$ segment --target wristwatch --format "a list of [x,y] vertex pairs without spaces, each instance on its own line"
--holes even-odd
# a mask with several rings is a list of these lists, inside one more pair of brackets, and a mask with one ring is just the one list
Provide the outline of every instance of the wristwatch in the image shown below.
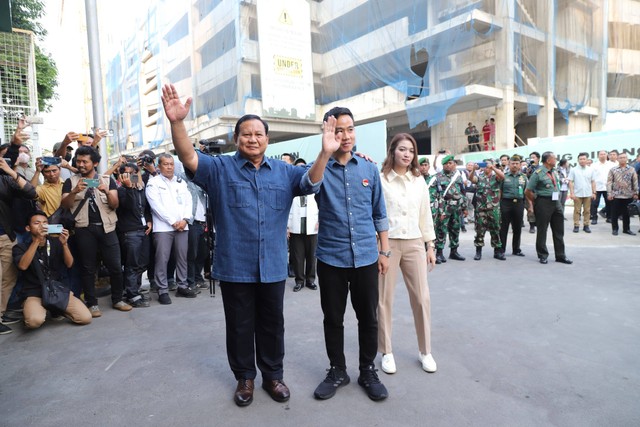
[[390,258],[391,254],[391,251],[379,251],[379,254],[384,256],[388,258]]
[[435,245],[433,241],[430,241],[426,243],[427,247],[431,248],[435,248]]

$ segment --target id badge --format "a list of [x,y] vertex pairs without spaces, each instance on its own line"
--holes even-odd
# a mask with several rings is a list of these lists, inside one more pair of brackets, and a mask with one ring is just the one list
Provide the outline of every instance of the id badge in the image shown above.
[[552,200],[554,201],[558,201],[559,199],[559,193],[558,191],[554,191],[552,194]]
[[177,203],[177,204],[182,205],[182,198],[179,194],[176,199]]

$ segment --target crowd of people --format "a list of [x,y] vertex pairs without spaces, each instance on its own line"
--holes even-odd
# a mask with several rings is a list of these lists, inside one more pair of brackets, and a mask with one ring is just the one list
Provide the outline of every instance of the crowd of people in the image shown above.
[[[163,88],[162,103],[169,123],[176,156],[145,151],[136,156],[122,156],[102,175],[96,171],[101,158],[97,148],[105,132],[86,135],[70,132],[53,149],[55,156],[36,158],[32,169],[22,120],[0,159],[0,242],[2,334],[11,333],[10,324],[21,322],[29,329],[39,328],[47,319],[67,319],[82,326],[101,316],[95,279],[100,270],[109,274],[112,309],[123,312],[151,306],[150,290],[156,291],[159,305],[172,304],[171,296],[194,298],[206,287],[205,276],[219,280],[225,314],[227,359],[237,383],[233,398],[238,407],[252,404],[258,370],[262,377],[262,387],[276,402],[286,402],[291,394],[284,381],[283,359],[285,355],[283,301],[287,276],[294,278],[293,292],[319,289],[325,345],[330,368],[313,393],[316,399],[329,399],[350,382],[344,351],[344,316],[349,295],[358,321],[358,383],[372,401],[385,400],[389,393],[377,374],[375,359],[380,352],[382,372],[393,375],[397,370],[392,343],[392,310],[398,273],[403,275],[413,313],[420,367],[427,373],[436,372],[437,366],[431,350],[431,319],[428,272],[448,260],[465,261],[459,250],[459,235],[472,220],[475,227],[475,260],[481,260],[487,231],[495,260],[505,261],[508,231],[512,228],[512,255],[524,256],[520,243],[525,214],[536,237],[536,253],[540,263],[547,264],[546,229],[551,228],[556,262],[572,264],[564,249],[564,191],[574,201],[574,232],[590,232],[590,225],[596,224],[601,197],[606,203],[600,214],[611,222],[613,235],[618,235],[618,217],[623,218],[623,233],[632,234],[626,205],[638,196],[638,171],[628,165],[626,153],[601,151],[594,166],[587,166],[588,154],[580,153],[576,167],[560,172],[554,152],[532,153],[528,159],[507,155],[459,167],[447,149],[437,154],[433,174],[428,157],[418,158],[416,140],[407,133],[393,136],[380,171],[366,156],[355,153],[356,135],[353,113],[345,107],[334,107],[324,117],[320,152],[311,164],[285,153],[280,160],[266,158],[269,124],[257,115],[245,115],[238,120],[232,135],[238,151],[232,156],[213,156],[194,148],[184,124],[192,99],[183,103],[172,84]],[[62,283],[69,293],[61,309],[44,300],[54,283]],[[443,254],[448,235],[450,252],[448,258]],[[142,286],[145,271],[151,286]]]
[[[598,161],[589,165],[588,153],[579,153],[576,166],[571,168],[565,158],[559,162],[553,152],[532,152],[528,158],[503,155],[498,159],[487,159],[482,162],[468,162],[463,170],[458,168],[453,155],[438,156],[435,160],[441,163],[442,170],[431,173],[429,158],[420,158],[420,171],[428,185],[436,234],[436,264],[447,262],[443,252],[448,234],[450,251],[448,259],[462,261],[466,259],[458,252],[460,232],[467,232],[465,222],[473,222],[475,229],[475,260],[481,260],[485,233],[489,232],[495,259],[506,260],[507,237],[510,226],[513,234],[512,255],[525,256],[520,247],[521,231],[524,226],[524,211],[530,226],[529,232],[536,235],[536,255],[541,263],[546,264],[549,253],[546,246],[547,230],[551,227],[556,261],[571,264],[564,251],[564,210],[567,197],[573,201],[573,233],[580,233],[580,220],[584,233],[591,233],[590,226],[598,223],[598,214],[611,223],[613,236],[619,234],[618,220],[622,218],[622,233],[633,236],[627,205],[638,198],[638,177],[640,173],[640,154],[636,159],[633,168],[628,162],[628,154],[602,150],[598,154]],[[605,206],[598,210],[602,198]]]
[[480,151],[496,151],[496,127],[494,117],[486,120],[480,132],[472,122],[468,122],[468,126],[465,130],[465,134],[467,138],[468,148],[469,152]]

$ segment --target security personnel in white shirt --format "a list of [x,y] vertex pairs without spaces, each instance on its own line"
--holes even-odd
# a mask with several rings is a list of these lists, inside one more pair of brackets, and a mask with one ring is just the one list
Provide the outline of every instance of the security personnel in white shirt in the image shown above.
[[197,297],[197,292],[188,287],[187,278],[188,222],[192,215],[192,197],[185,181],[174,174],[174,158],[168,154],[160,154],[158,158],[158,164],[159,174],[149,179],[146,194],[152,213],[153,223],[153,237],[155,245],[155,266],[154,275],[158,290],[160,304],[172,304],[168,292],[167,265],[172,250],[173,250],[176,262],[176,282],[178,286],[176,296],[191,298]]

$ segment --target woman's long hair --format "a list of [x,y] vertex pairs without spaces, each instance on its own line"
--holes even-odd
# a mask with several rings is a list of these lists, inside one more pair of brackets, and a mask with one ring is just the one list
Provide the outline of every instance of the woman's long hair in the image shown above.
[[409,133],[400,133],[395,135],[392,139],[388,149],[387,155],[382,165],[382,172],[385,178],[392,169],[393,169],[395,160],[394,155],[396,149],[399,143],[404,140],[411,142],[414,152],[414,156],[408,169],[414,176],[420,176],[418,161],[418,155],[417,144],[414,138]]

